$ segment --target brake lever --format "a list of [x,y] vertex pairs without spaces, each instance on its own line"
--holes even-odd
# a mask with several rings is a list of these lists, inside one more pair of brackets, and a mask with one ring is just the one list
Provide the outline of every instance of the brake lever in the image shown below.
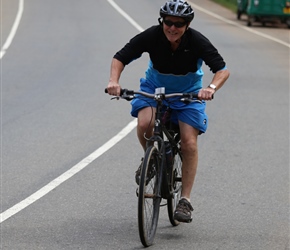
[[191,103],[191,99],[187,98],[183,98],[179,99],[184,103],[187,104]]
[[128,95],[123,95],[122,98],[128,101],[130,101],[134,99],[134,96]]

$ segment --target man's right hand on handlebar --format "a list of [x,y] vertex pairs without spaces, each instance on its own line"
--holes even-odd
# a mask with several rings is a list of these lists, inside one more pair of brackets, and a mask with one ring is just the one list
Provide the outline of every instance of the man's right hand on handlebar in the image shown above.
[[107,85],[107,90],[108,94],[116,96],[120,96],[121,91],[121,87],[118,83],[114,82],[109,82],[108,87]]

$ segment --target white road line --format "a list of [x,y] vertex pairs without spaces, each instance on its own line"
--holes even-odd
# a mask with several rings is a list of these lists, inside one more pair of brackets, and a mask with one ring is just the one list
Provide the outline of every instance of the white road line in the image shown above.
[[30,205],[44,196],[64,182],[79,172],[99,157],[111,148],[130,133],[136,126],[137,122],[137,118],[133,120],[115,136],[95,151],[81,161],[70,169],[34,193],[28,197],[7,210],[0,214],[0,223],[1,223]]
[[236,26],[249,32],[257,35],[268,39],[290,48],[290,44],[285,42],[281,40],[271,36],[255,30],[251,28],[249,28],[227,19],[203,8],[191,2],[190,3],[194,8],[199,10],[215,18],[232,25]]
[[[138,120],[134,119],[123,129],[115,136],[91,154],[67,171],[25,199],[0,214],[0,224],[6,220],[27,207],[44,196],[70,178],[79,172],[111,148],[131,132],[135,128]],[[10,45],[19,24],[23,10],[23,4],[23,0],[19,0],[19,5],[22,5],[18,8],[22,11],[18,11],[17,17],[13,26],[13,32],[10,33],[14,34],[9,37],[1,50],[1,59],[5,53],[7,49]],[[127,14],[112,0],[106,0],[139,31],[142,32],[144,29],[140,26]],[[192,4],[195,8],[200,10],[221,20],[234,25],[244,28],[242,26],[223,18],[196,5]],[[289,47],[289,44],[283,42],[279,40],[255,31],[256,34],[280,43]],[[247,31],[253,32],[251,29],[246,28]]]
[[119,13],[133,25],[137,30],[141,32],[145,30],[137,23],[125,12],[112,0],[107,0]]
[[[134,119],[124,128],[115,136],[106,143],[99,148],[70,169],[28,197],[0,214],[0,224],[17,213],[24,209],[44,196],[70,178],[79,172],[111,148],[131,132],[137,125],[137,119]],[[144,29],[140,26],[129,16],[117,5],[111,0],[107,0],[113,7],[131,23],[135,28],[141,32]],[[4,52],[8,48],[11,42],[13,37],[10,38],[8,44],[6,40],[6,45]],[[13,30],[15,30],[14,34],[15,34],[18,24]],[[21,15],[16,19],[20,19]],[[23,0],[19,1],[23,3]]]
[[13,39],[15,35],[17,30],[20,23],[21,18],[23,13],[24,7],[24,0],[19,0],[18,12],[17,13],[16,18],[13,25],[8,37],[6,41],[2,47],[0,53],[0,60],[2,59],[10,45],[11,45]]

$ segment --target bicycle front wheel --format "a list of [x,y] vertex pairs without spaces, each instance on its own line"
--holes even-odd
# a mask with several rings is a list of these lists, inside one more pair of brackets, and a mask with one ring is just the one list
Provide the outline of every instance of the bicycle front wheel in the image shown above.
[[182,159],[180,150],[177,151],[174,157],[172,169],[170,170],[169,177],[169,189],[171,194],[169,198],[167,200],[167,207],[169,219],[172,225],[175,226],[179,225],[179,222],[176,220],[174,220],[174,212],[177,206],[181,196],[182,182]]
[[144,159],[142,165],[141,176],[139,185],[138,200],[138,220],[139,234],[142,244],[146,247],[152,245],[155,235],[158,222],[161,198],[158,193],[160,182],[158,179],[159,158],[159,152],[155,146],[150,146],[146,151]]

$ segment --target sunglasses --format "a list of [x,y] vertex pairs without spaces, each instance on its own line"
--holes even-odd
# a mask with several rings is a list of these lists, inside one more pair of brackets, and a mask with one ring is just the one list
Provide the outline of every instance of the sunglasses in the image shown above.
[[184,27],[187,23],[188,22],[173,22],[169,20],[164,19],[163,21],[167,27],[168,25],[170,28],[173,24],[176,28],[178,28]]

